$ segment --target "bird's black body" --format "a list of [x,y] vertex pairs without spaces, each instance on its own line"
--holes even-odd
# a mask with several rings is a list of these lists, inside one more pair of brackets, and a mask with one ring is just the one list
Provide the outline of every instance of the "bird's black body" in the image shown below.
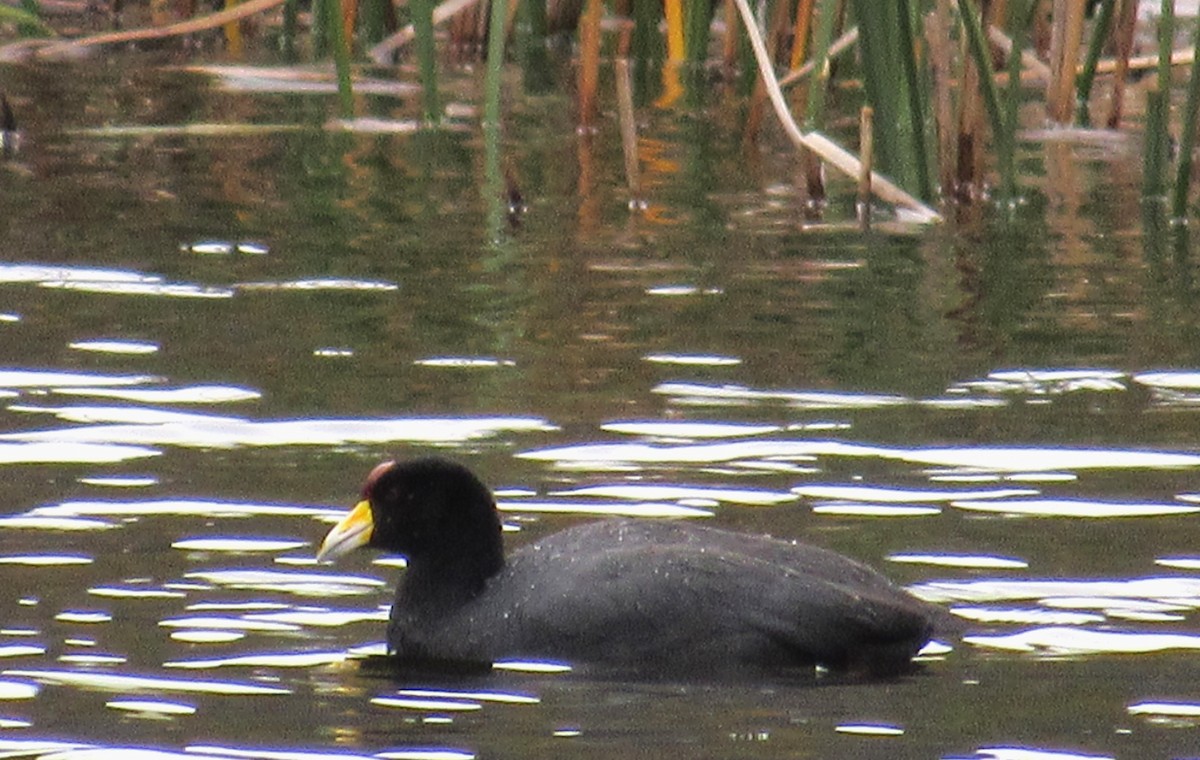
[[916,599],[867,566],[821,548],[759,536],[735,533],[681,521],[609,520],[572,527],[503,555],[500,523],[490,491],[467,469],[445,460],[432,458],[378,467],[363,490],[373,524],[367,545],[406,554],[409,564],[393,604],[387,637],[389,649],[407,659],[487,662],[510,658],[554,659],[585,667],[610,667],[649,676],[701,676],[821,666],[839,670],[891,673],[909,669],[913,655],[928,641],[941,611]]

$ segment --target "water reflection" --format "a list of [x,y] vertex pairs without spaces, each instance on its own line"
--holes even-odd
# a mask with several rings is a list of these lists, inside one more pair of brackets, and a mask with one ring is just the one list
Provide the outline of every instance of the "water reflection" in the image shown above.
[[[1131,166],[1086,164],[1069,214],[1035,188],[1017,220],[991,218],[901,239],[798,228],[791,159],[767,143],[748,154],[725,128],[655,108],[638,143],[656,213],[629,217],[605,132],[580,142],[563,98],[513,98],[503,148],[531,206],[520,232],[485,236],[476,147],[469,133],[409,132],[420,122],[393,82],[361,102],[364,119],[327,130],[326,72],[292,85],[259,69],[213,72],[225,89],[215,97],[202,76],[129,69],[116,59],[103,67],[11,68],[5,88],[34,92],[26,173],[6,171],[6,249],[41,261],[0,263],[7,364],[0,372],[0,455],[9,497],[0,517],[4,630],[0,752],[75,758],[460,758],[563,755],[621,757],[668,745],[706,756],[889,756],[1071,760],[1117,750],[1131,757],[1176,757],[1192,747],[1160,729],[1194,719],[1197,539],[1195,406],[1200,402],[1193,265],[1147,254],[1128,198],[1094,190],[1093,175]],[[864,561],[958,614],[972,643],[927,650],[925,674],[884,684],[654,685],[589,680],[560,663],[498,662],[492,675],[472,682],[365,676],[356,659],[380,653],[399,558],[333,569],[312,564],[311,545],[343,513],[371,462],[438,448],[513,486],[499,495],[514,544],[598,515],[700,519],[825,545]],[[1068,229],[1047,226],[1045,205]]]

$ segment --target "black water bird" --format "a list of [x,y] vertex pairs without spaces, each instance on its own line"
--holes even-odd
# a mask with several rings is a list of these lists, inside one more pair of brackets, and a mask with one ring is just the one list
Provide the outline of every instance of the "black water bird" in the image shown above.
[[488,662],[510,658],[554,659],[591,669],[608,668],[642,677],[689,677],[824,668],[876,675],[893,674],[910,669],[913,656],[929,641],[942,610],[917,599],[865,565],[820,547],[726,531],[682,521],[618,519],[579,525],[531,543],[505,557],[501,523],[491,491],[465,466],[434,457],[378,465],[369,475],[356,508],[327,534],[317,559],[333,559],[363,545],[401,554],[409,560],[391,611],[387,640],[390,653],[418,662]]

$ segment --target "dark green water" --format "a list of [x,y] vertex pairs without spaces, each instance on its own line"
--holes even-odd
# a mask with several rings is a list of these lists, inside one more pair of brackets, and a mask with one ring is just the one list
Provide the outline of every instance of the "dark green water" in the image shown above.
[[[837,227],[803,228],[790,150],[774,135],[746,149],[726,105],[705,113],[644,107],[641,149],[649,211],[631,215],[612,115],[592,137],[577,136],[566,96],[522,97],[513,79],[496,170],[470,117],[437,134],[403,131],[420,107],[415,96],[364,96],[359,107],[401,133],[354,133],[322,128],[336,108],[331,95],[223,90],[215,78],[118,59],[88,65],[0,69],[26,135],[21,154],[0,166],[0,461],[6,486],[0,517],[0,751],[67,758],[148,757],[635,757],[678,751],[690,757],[1037,758],[1195,756],[1200,705],[1200,362],[1194,250],[1142,225],[1135,141],[1026,143],[1028,202],[1011,215],[990,208],[943,227],[863,233]],[[377,677],[346,657],[379,643],[397,567],[357,555],[334,567],[312,565],[314,547],[378,460],[438,450],[467,462],[500,491],[513,545],[601,513],[685,512],[714,524],[814,542],[860,559],[970,620],[971,635],[912,677],[884,683],[653,684],[509,671],[473,680]],[[129,129],[200,124],[287,126],[213,134]],[[529,211],[510,225],[500,175],[518,183]],[[462,103],[476,102],[476,82],[464,75],[449,88]],[[829,221],[843,221],[850,189],[838,186]]]

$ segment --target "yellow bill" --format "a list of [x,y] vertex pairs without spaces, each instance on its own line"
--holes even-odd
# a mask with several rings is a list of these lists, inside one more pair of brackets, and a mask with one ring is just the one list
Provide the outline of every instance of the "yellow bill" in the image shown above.
[[351,512],[332,528],[326,536],[316,556],[317,562],[334,560],[355,549],[366,545],[371,539],[374,527],[369,500],[364,499],[354,506]]

